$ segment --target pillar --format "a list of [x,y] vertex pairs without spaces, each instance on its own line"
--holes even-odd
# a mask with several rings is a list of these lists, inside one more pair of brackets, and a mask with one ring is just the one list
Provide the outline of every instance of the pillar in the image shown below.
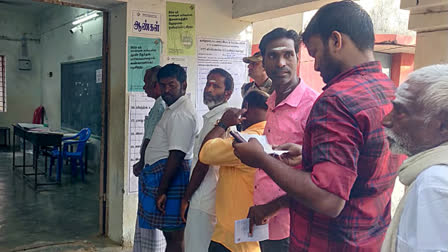
[[410,10],[409,29],[417,32],[417,36],[415,58],[415,69],[417,69],[428,65],[442,63],[448,63],[448,11],[448,0],[401,0],[401,8],[404,9]]
[[404,82],[407,78],[408,75],[413,71],[414,67],[414,54],[404,53],[396,53],[392,55],[392,60],[391,75],[390,77],[395,84],[397,86]]

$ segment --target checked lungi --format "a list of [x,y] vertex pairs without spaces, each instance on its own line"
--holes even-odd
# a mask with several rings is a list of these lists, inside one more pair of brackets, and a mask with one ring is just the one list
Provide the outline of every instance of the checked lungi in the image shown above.
[[139,177],[139,193],[138,214],[139,226],[142,228],[152,229],[156,228],[165,231],[173,231],[186,227],[180,216],[180,205],[188,184],[191,164],[191,160],[184,160],[178,168],[168,187],[167,198],[165,205],[165,215],[157,209],[157,193],[160,182],[165,170],[167,159],[162,159],[151,165],[146,165]]
[[166,248],[166,243],[165,238],[161,230],[155,229],[150,229],[140,228],[137,217],[136,223],[134,241],[133,252],[165,252]]

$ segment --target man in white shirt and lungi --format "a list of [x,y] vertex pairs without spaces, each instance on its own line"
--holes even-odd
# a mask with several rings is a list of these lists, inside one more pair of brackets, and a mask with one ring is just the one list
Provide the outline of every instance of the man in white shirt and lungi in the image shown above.
[[183,240],[185,224],[182,220],[180,214],[180,204],[189,180],[191,161],[193,154],[193,143],[198,131],[196,112],[189,98],[185,96],[187,86],[185,70],[178,64],[167,64],[158,71],[158,80],[162,95],[167,107],[161,119],[157,125],[145,153],[145,166],[140,176],[139,185],[139,193],[138,215],[140,227],[152,229],[156,228],[163,231],[167,244],[166,251],[183,251]]

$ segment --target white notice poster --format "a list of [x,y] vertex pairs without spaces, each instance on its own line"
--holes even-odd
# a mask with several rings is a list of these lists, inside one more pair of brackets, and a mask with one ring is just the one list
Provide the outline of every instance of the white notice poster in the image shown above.
[[96,72],[96,83],[102,83],[102,69],[97,69]]
[[230,106],[235,107],[241,107],[242,100],[241,93],[241,86],[248,81],[247,70],[247,65],[242,61],[243,57],[249,56],[248,41],[208,38],[198,38],[197,49],[198,81],[197,85],[196,108],[201,117],[205,113],[209,110],[203,103],[203,91],[206,84],[207,76],[208,72],[214,68],[222,68],[227,71],[232,75],[235,84],[233,94],[229,101]]
[[144,126],[145,118],[154,104],[155,100],[151,98],[148,98],[144,92],[129,93],[129,136],[128,163],[128,175],[129,179],[128,184],[129,184],[128,193],[138,193],[138,179],[133,173],[133,165],[139,161],[140,157],[140,148],[143,140],[144,134]]

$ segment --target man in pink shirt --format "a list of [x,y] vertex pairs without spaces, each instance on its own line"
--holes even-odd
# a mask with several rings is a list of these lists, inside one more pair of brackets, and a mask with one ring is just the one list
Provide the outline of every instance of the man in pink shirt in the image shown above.
[[[319,95],[304,83],[297,75],[297,70],[299,43],[299,35],[293,30],[287,30],[283,28],[276,28],[263,37],[259,46],[263,59],[263,64],[275,90],[267,101],[268,109],[266,116],[266,125],[264,134],[271,145],[279,145],[292,142],[302,145],[305,126],[310,111],[314,102]],[[254,202],[255,206],[250,208],[248,216],[251,221],[251,225],[269,223],[269,240],[261,241],[260,245],[262,252],[278,252],[289,251],[290,219],[289,208],[289,199],[284,191],[261,169],[257,169],[255,179]]]

